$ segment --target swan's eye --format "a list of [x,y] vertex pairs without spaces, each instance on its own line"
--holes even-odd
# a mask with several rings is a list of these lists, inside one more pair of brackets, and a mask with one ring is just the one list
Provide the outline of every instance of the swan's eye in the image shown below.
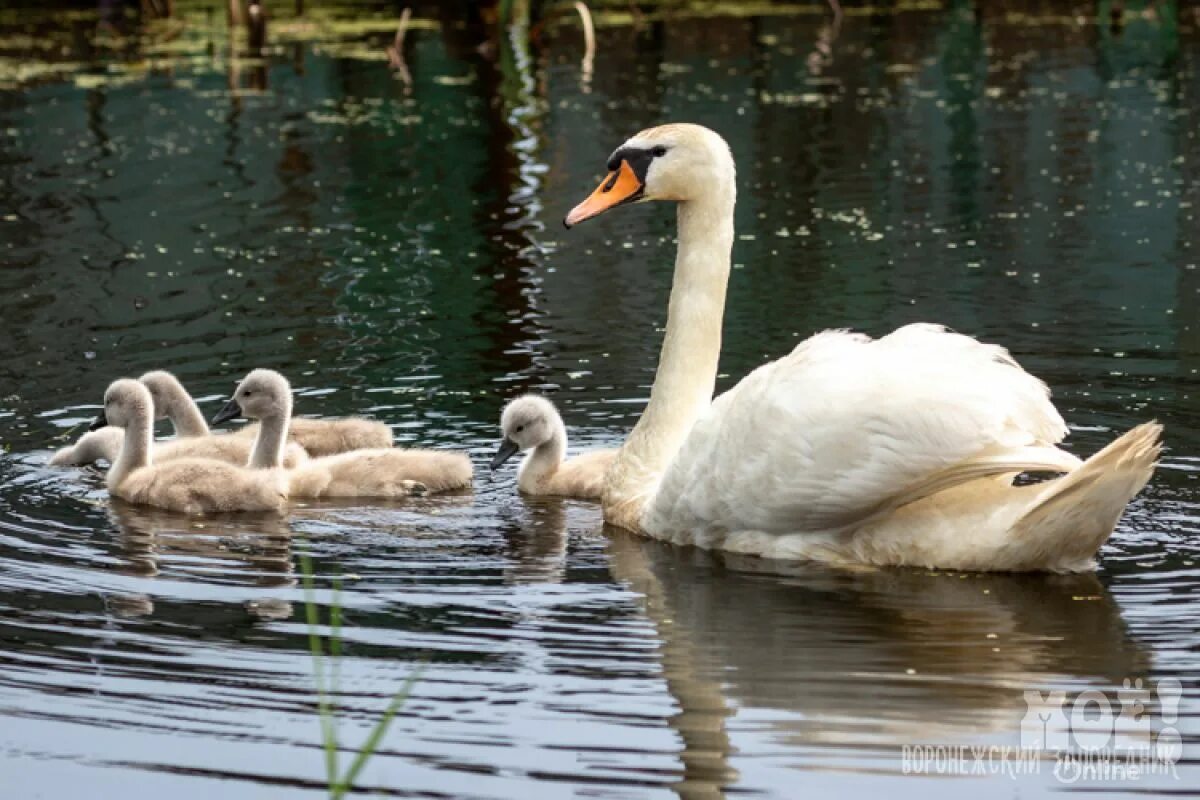
[[656,157],[664,156],[667,152],[667,147],[660,145],[655,147],[651,151],[652,155]]

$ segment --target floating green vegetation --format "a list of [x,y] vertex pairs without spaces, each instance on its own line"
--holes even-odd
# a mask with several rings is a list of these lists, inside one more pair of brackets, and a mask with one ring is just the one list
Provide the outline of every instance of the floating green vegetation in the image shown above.
[[[141,21],[130,11],[108,18],[93,10],[62,12],[37,9],[10,10],[0,13],[0,89],[10,89],[53,80],[69,80],[84,88],[119,85],[143,78],[152,70],[183,67],[216,69],[235,58],[242,67],[253,63],[246,55],[248,34],[244,25],[231,26],[223,9],[208,3],[179,0],[173,19]],[[337,58],[387,62],[386,44],[392,40],[400,23],[399,17],[340,3],[310,7],[303,16],[289,15],[284,5],[273,9],[268,25],[269,37],[264,55],[283,54],[288,46],[300,43]],[[437,20],[408,16],[404,24],[407,32],[440,30]]]
[[803,106],[826,107],[830,105],[829,98],[822,94],[814,92],[796,93],[777,92],[777,93],[762,92],[759,96],[760,102],[767,105],[794,106]]
[[[591,3],[596,27],[621,27],[677,19],[697,19],[719,17],[739,18],[758,17],[827,16],[832,13],[830,4],[825,1],[801,4],[791,3],[774,3],[757,0],[742,3],[737,0],[721,0],[717,2],[706,2],[702,0],[689,0],[685,2],[663,2],[655,4],[652,10],[640,13],[631,12],[629,3]],[[948,6],[943,0],[902,0],[894,3],[842,6],[842,13],[848,17],[858,16],[862,17],[883,15],[912,11],[941,11]]]
[[[344,39],[359,38],[374,34],[394,34],[399,23],[399,17],[376,15],[358,18],[339,17],[327,12],[314,11],[310,16],[272,22],[272,35],[288,38],[310,40]],[[440,24],[435,20],[410,17],[405,27],[411,31],[418,30],[435,31],[440,30]]]
[[18,58],[0,57],[0,89],[17,88],[24,84],[37,82],[48,79],[61,79],[77,71],[87,68],[87,64],[70,62],[41,62]]
[[[174,18],[143,21],[131,9],[103,19],[98,11],[10,10],[0,11],[0,89],[12,89],[49,81],[74,81],[80,88],[95,89],[132,83],[158,70],[222,70],[235,63],[241,67],[250,66],[247,26],[230,23],[224,6],[211,0],[176,0]],[[334,58],[385,63],[407,75],[407,68],[390,54],[402,16],[348,0],[325,0],[307,3],[303,15],[297,16],[291,3],[271,3],[266,45],[259,53],[268,58],[283,56],[292,45],[305,44],[314,52]],[[1127,28],[1147,28],[1139,34],[1149,41],[1158,34],[1160,48],[1173,50],[1180,22],[1175,1],[1130,0],[1118,5],[1102,0],[1099,4],[1067,3],[1043,10],[988,4],[985,26],[1104,28],[1119,21]],[[827,18],[834,13],[830,0],[773,3],[765,0],[644,0],[635,6],[624,0],[590,0],[587,5],[596,28],[637,27],[648,23],[687,19],[772,17]],[[495,0],[485,16],[498,22],[493,30],[503,33],[503,50],[526,45],[544,29],[577,29],[582,23],[572,0]],[[950,11],[969,13],[969,7],[940,0],[901,0],[897,2],[839,6],[846,18]],[[438,20],[413,16],[403,13],[404,34],[441,30]],[[814,104],[814,97],[773,95],[771,101],[786,104]],[[437,81],[472,80],[442,75]],[[770,33],[762,40],[770,45]]]
[[[318,708],[329,795],[332,800],[339,800],[349,792],[360,774],[383,740],[395,715],[404,703],[420,673],[419,668],[411,673],[383,711],[379,719],[355,754],[346,770],[342,771],[339,764],[341,751],[337,736],[337,708],[335,696],[338,689],[339,667],[342,647],[341,630],[340,580],[335,579],[329,609],[328,630],[328,657],[325,650],[320,632],[320,613],[315,599],[313,566],[308,551],[303,549],[300,554],[309,642],[314,668],[314,678],[317,690]],[[327,656],[329,661],[328,683],[325,669]]]

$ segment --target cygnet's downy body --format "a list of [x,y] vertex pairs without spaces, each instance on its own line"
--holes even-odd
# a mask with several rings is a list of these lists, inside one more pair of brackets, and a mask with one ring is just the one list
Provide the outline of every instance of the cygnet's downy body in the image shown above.
[[[302,446],[311,457],[328,456],[368,449],[391,448],[393,444],[393,435],[390,427],[382,422],[357,417],[338,419],[316,419],[293,416],[289,424],[289,439]],[[248,426],[250,436],[258,435],[253,426]]]
[[591,451],[566,460],[567,433],[559,412],[552,402],[538,395],[523,395],[510,402],[503,411],[501,417],[502,444],[491,464],[492,470],[497,468],[518,452],[529,451],[518,470],[518,488],[523,493],[536,496],[562,496],[583,499],[599,499],[603,492],[605,477],[617,451],[609,449]]
[[[391,447],[393,442],[392,430],[383,422],[355,417],[342,419],[324,419],[292,418],[289,427],[289,441],[304,449],[304,454],[315,457],[330,455],[362,449]],[[197,405],[174,375],[165,371],[155,371],[142,376],[141,380],[150,389],[155,401],[158,418],[170,418],[179,437],[197,437],[209,435],[209,429]],[[241,440],[246,448],[244,456],[236,462],[245,464],[249,454],[249,442],[257,436],[258,426],[252,423],[235,431],[231,434]],[[299,461],[293,461],[298,452],[290,448],[284,451],[284,466],[289,468]]]
[[185,513],[202,513],[244,511],[277,511],[282,509],[287,497],[286,472],[282,469],[254,470],[207,458],[180,458],[162,463],[154,462],[152,453],[153,403],[149,390],[137,380],[121,379],[111,384],[105,394],[104,408],[93,427],[114,426],[125,429],[121,450],[105,478],[110,494],[135,504],[152,506]]
[[120,452],[124,436],[123,430],[115,427],[105,427],[97,430],[85,432],[74,444],[57,450],[48,461],[49,466],[85,466],[101,461],[113,464]]
[[[463,454],[438,451],[389,448],[368,448],[309,460],[289,473],[289,492],[292,498],[386,498],[459,489],[470,485],[472,474],[470,460]],[[291,387],[283,376],[271,370],[257,369],[248,374],[238,387],[233,397],[214,419],[214,424],[241,416],[259,420],[260,426],[250,463],[251,467],[269,469],[280,465],[280,449],[287,436],[292,410]]]

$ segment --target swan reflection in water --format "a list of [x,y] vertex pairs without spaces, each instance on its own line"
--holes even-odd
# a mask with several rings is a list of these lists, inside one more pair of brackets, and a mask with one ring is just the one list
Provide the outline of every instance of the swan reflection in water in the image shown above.
[[[292,532],[287,517],[276,514],[241,514],[194,517],[127,503],[112,497],[108,512],[119,533],[119,553],[122,560],[117,572],[147,578],[158,577],[165,563],[174,575],[206,584],[233,585],[266,589],[296,585],[291,549]],[[282,599],[265,595],[245,602],[246,612],[263,619],[287,619],[293,615],[292,603]],[[154,601],[146,594],[110,596],[109,604],[113,611],[124,616],[146,616],[154,613]]]
[[[740,741],[753,753],[787,752],[789,768],[825,769],[850,746],[856,760],[839,768],[864,769],[863,755],[875,754],[869,768],[899,771],[902,744],[1018,744],[1026,689],[1113,687],[1147,673],[1150,657],[1129,635],[1117,604],[1096,576],[969,574],[896,569],[843,571],[677,547],[605,527],[602,543],[612,577],[636,592],[639,608],[653,627],[665,687],[679,709],[667,721],[681,742],[674,791],[684,798],[719,797],[740,778],[733,761]],[[153,577],[168,563],[172,573],[204,573],[204,580],[263,587],[293,585],[291,535],[319,537],[326,528],[343,536],[348,525],[360,536],[413,537],[426,555],[449,549],[475,558],[489,549],[471,536],[471,495],[419,499],[391,507],[340,507],[330,504],[295,509],[290,518],[205,520],[198,529],[194,520],[113,503],[112,514],[121,531],[126,572]],[[556,498],[515,503],[505,510],[504,583],[513,586],[564,582],[570,562],[569,543],[596,530],[595,506]],[[556,608],[519,592],[507,600],[519,606],[521,625],[537,625]],[[543,668],[554,647],[528,648],[523,658],[531,669]],[[118,600],[131,613],[152,613],[149,598]],[[291,606],[281,608],[249,609],[260,616],[291,616]],[[736,763],[746,772],[758,766],[745,758]]]
[[1118,605],[1094,574],[1058,575],[969,574],[896,569],[841,571],[674,546],[606,527],[612,576],[641,595],[640,604],[657,631],[664,678],[681,711],[670,721],[682,741],[682,776],[675,788],[681,797],[716,797],[739,777],[730,763],[739,728],[795,749],[797,764],[824,769],[829,747],[849,745],[897,755],[884,768],[899,770],[901,745],[967,743],[983,737],[1001,744],[1018,745],[1026,689],[1079,688],[1080,682],[1110,689],[1147,672],[1150,657],[1129,635]]

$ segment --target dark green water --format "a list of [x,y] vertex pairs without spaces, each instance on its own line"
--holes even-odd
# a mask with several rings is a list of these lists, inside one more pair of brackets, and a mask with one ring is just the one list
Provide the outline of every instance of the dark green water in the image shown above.
[[[360,785],[394,796],[488,798],[900,795],[1016,797],[1069,789],[1121,794],[1197,792],[1200,755],[1200,18],[1166,3],[1112,32],[1088,7],[1037,19],[1016,11],[949,9],[849,15],[834,37],[822,6],[769,17],[688,17],[600,28],[595,78],[580,80],[580,35],[568,16],[533,48],[480,55],[478,33],[450,12],[408,35],[409,88],[378,57],[390,35],[279,37],[267,62],[231,62],[217,22],[95,48],[95,18],[7,13],[0,47],[0,773],[7,797],[320,797],[324,771],[297,563],[298,536],[308,541],[321,579],[346,574],[341,738],[355,746],[416,663],[425,671]],[[666,207],[629,208],[565,233],[558,220],[594,186],[609,152],[637,129],[670,119],[707,123],[729,139],[739,166],[738,240],[726,322],[721,387],[822,327],[853,327],[878,335],[909,321],[932,320],[1004,345],[1052,386],[1080,455],[1149,417],[1167,424],[1165,462],[1104,549],[1096,576],[961,576],[892,571],[852,574],[724,557],[604,532],[593,504],[522,501],[509,468],[487,478],[501,404],[522,389],[553,393],[578,447],[618,444],[649,392],[669,287],[675,217]],[[281,522],[193,521],[111,505],[97,473],[46,469],[45,457],[92,417],[109,380],[167,366],[214,412],[235,379],[256,365],[282,369],[297,388],[300,414],[368,413],[390,422],[403,443],[470,450],[480,475],[474,495],[391,506],[301,508]],[[1060,783],[1049,761],[1036,775],[946,778],[903,774],[904,745],[1018,745],[1026,689],[1115,692],[1125,678],[1181,680],[1179,774]],[[58,43],[30,59],[30,31]]]

